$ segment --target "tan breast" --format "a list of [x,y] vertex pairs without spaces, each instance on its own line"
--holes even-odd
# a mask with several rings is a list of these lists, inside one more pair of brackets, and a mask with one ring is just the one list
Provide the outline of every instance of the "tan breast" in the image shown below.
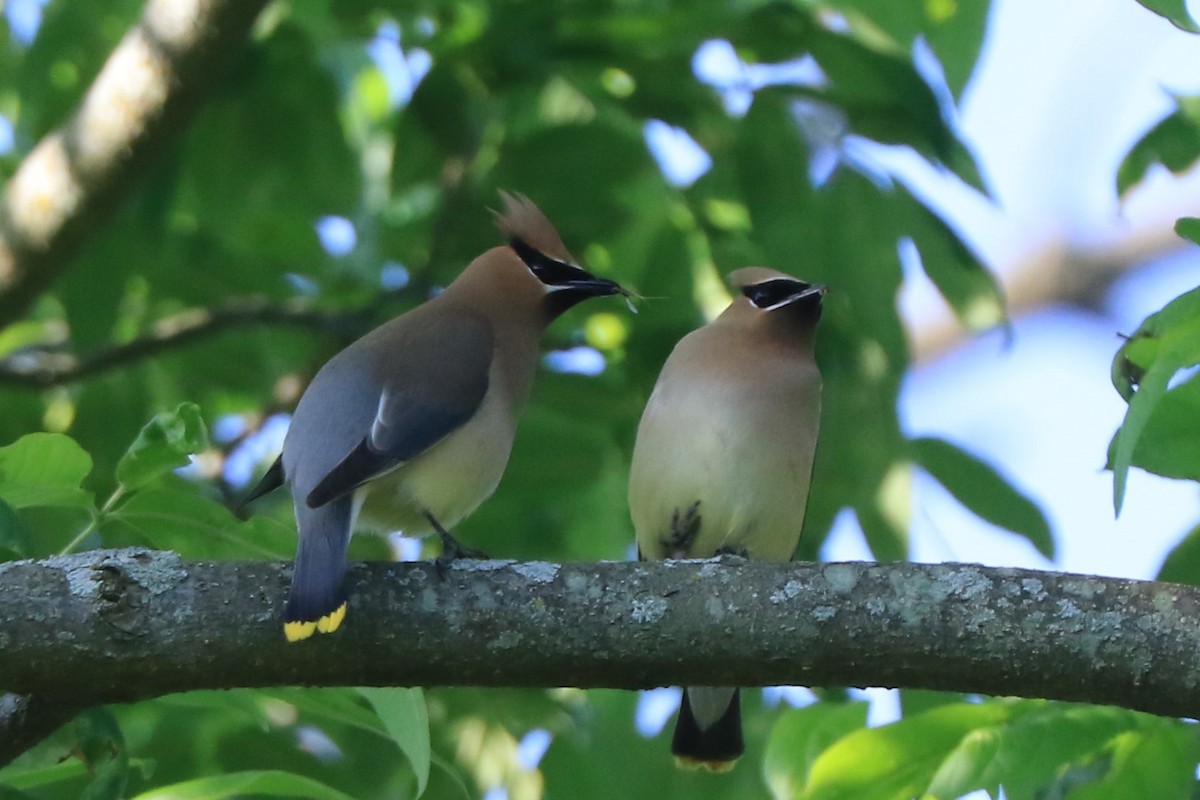
[[[790,559],[798,541],[805,511],[820,414],[820,374],[808,353],[790,349],[727,358],[721,349],[734,345],[724,332],[703,329],[683,339],[665,366],[640,424],[631,469],[629,503],[639,545],[644,558],[708,557],[725,547],[757,559],[783,561]],[[680,548],[681,532],[694,505],[694,533]]]

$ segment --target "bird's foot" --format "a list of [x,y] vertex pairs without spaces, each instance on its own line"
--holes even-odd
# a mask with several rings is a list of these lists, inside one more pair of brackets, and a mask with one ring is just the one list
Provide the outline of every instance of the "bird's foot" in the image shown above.
[[442,543],[442,553],[439,559],[448,562],[460,559],[483,560],[489,560],[490,556],[482,550],[464,546],[448,533],[439,533]]
[[442,553],[435,559],[434,563],[439,575],[443,576],[446,569],[455,561],[460,559],[487,560],[491,557],[481,550],[467,547],[458,542],[430,513],[425,514],[437,533],[442,544]]
[[727,544],[717,549],[713,554],[713,558],[722,561],[727,561],[733,563],[740,563],[749,559],[748,550],[743,546],[739,546]]

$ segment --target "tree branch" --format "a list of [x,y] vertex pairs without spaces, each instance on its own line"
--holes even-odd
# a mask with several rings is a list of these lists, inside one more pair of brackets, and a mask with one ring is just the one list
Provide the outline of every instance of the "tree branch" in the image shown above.
[[64,704],[38,697],[32,697],[13,694],[2,694],[0,698],[0,767],[6,765],[75,717],[83,709],[71,704]]
[[88,90],[75,114],[63,127],[47,135],[24,160],[7,185],[0,207],[0,328],[22,316],[34,298],[63,270],[84,239],[114,211],[156,153],[184,128],[205,89],[243,43],[266,0],[148,0],[140,21],[126,34]]
[[281,685],[442,685],[645,688],[667,684],[897,686],[1111,704],[1171,716],[1200,717],[1200,589],[1178,585],[958,564],[676,562],[557,565],[500,561],[456,563],[441,577],[430,563],[355,564],[348,575],[351,611],[342,631],[299,644],[285,643],[279,623],[291,569],[286,564],[185,562],[172,553],[127,548],[0,565],[0,687],[68,707],[141,699],[184,690]]
[[347,312],[333,312],[316,309],[306,302],[294,301],[276,304],[260,299],[247,299],[231,301],[217,307],[192,309],[156,321],[153,334],[81,357],[49,350],[22,351],[0,361],[0,385],[41,390],[78,381],[105,371],[148,359],[229,329],[254,325],[289,325],[329,331],[351,339],[361,334],[366,321],[382,306],[400,296],[419,291],[421,287],[410,284],[402,289],[382,292],[362,307]]
[[[1063,237],[1047,239],[1016,262],[996,268],[995,272],[1002,282],[1009,316],[1014,319],[1040,312],[1053,305],[1064,305],[1101,312],[1106,294],[1115,282],[1125,275],[1186,250],[1190,245],[1174,233],[1174,218],[1190,213],[1182,206],[1177,213],[1099,244],[1080,244]],[[965,329],[948,308],[926,312],[918,322],[910,325],[909,333],[914,362],[932,362],[976,334]]]

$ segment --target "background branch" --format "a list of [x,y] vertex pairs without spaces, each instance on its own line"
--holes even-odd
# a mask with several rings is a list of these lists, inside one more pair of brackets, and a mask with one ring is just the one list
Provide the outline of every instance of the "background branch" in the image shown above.
[[1200,589],[1187,586],[958,564],[676,562],[579,564],[459,562],[440,577],[428,563],[375,563],[354,565],[348,579],[352,610],[343,630],[296,646],[285,643],[279,625],[291,567],[285,564],[184,562],[174,553],[127,548],[0,565],[0,687],[69,707],[141,699],[184,690],[282,685],[442,685],[645,688],[667,684],[897,686],[1102,703],[1173,716],[1200,717]]
[[54,732],[81,711],[80,707],[70,704],[65,704],[39,697],[24,696],[11,693],[0,695],[0,766],[4,766]]
[[[1176,234],[1173,227],[1175,218],[1192,212],[1181,207],[1178,212],[1100,243],[1077,243],[1065,237],[1050,238],[1026,254],[1017,263],[989,266],[996,272],[1004,287],[1007,314],[1014,319],[1040,312],[1052,306],[1064,305],[1104,314],[1105,298],[1116,282],[1129,274],[1186,251],[1191,245]],[[962,326],[946,308],[909,325],[913,360],[925,364],[933,361],[976,335]],[[1119,343],[1114,329],[1114,351]]]
[[47,135],[30,153],[7,184],[0,207],[0,328],[21,317],[35,297],[61,272],[84,239],[109,217],[132,188],[154,155],[184,129],[203,92],[238,51],[267,0],[149,0],[140,21],[125,35],[89,88],[74,116],[61,128]]
[[234,328],[258,325],[282,325],[304,327],[330,332],[351,340],[362,334],[368,321],[380,308],[396,298],[413,293],[415,287],[411,284],[402,289],[382,292],[362,307],[350,311],[334,312],[313,308],[306,300],[276,303],[260,299],[235,300],[214,308],[192,309],[155,321],[153,333],[124,344],[104,349],[83,357],[46,350],[22,351],[0,362],[0,385],[37,389],[49,388],[81,380],[102,372],[152,358],[169,351]]

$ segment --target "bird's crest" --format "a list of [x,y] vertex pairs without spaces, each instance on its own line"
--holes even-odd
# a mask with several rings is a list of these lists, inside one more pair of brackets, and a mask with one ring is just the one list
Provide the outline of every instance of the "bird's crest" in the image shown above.
[[537,206],[524,195],[500,191],[500,195],[504,206],[503,210],[495,213],[497,226],[509,241],[517,240],[554,259],[573,265],[578,263],[567,249],[553,226]]

